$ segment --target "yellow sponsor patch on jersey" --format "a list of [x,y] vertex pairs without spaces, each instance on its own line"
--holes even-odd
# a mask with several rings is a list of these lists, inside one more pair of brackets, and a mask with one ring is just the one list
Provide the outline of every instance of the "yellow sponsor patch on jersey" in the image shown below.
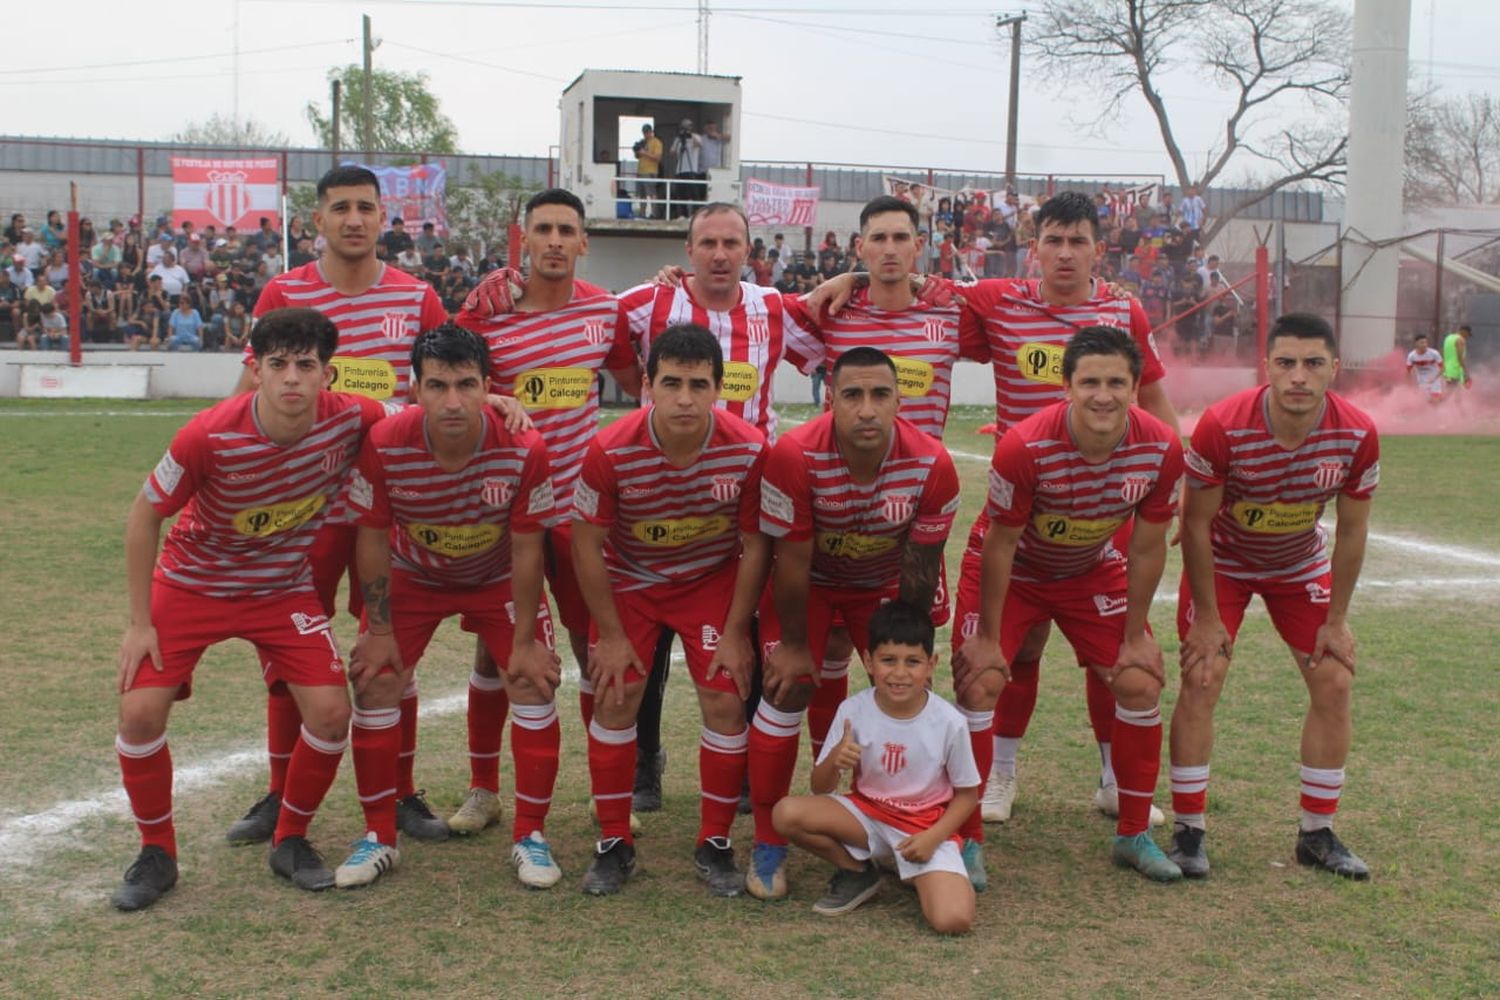
[[460,558],[485,552],[495,546],[503,535],[503,527],[495,524],[461,525],[408,524],[407,529],[408,536],[418,544],[432,552],[451,558]]
[[242,536],[265,537],[296,528],[314,517],[325,506],[324,494],[317,493],[303,498],[285,503],[247,509],[237,513],[233,520],[234,527]]
[[587,369],[568,367],[531,369],[518,375],[513,382],[513,395],[529,410],[556,410],[577,408],[585,405],[595,384],[595,375]]
[[726,361],[724,365],[723,381],[720,395],[722,399],[734,402],[743,402],[751,398],[758,389],[760,381],[759,372],[755,366],[746,362],[736,361]]
[[1111,537],[1125,520],[1120,518],[1097,520],[1078,519],[1056,514],[1036,514],[1033,518],[1033,527],[1043,538],[1054,544],[1073,547],[1081,547],[1095,545]]
[[395,369],[391,362],[382,359],[362,358],[335,355],[330,363],[334,369],[334,375],[329,388],[333,391],[352,393],[378,400],[390,399],[396,393],[398,381]]
[[1063,384],[1062,368],[1064,348],[1058,345],[1042,343],[1031,343],[1020,346],[1016,353],[1016,365],[1023,377],[1030,381],[1059,386]]
[[854,533],[818,532],[815,540],[818,551],[828,555],[859,560],[885,554],[897,547],[898,539],[890,536],[876,535],[865,535]]
[[925,397],[931,389],[934,381],[934,368],[930,363],[921,360],[892,355],[891,359],[896,368],[898,385],[901,397]]
[[1258,504],[1242,501],[1233,504],[1230,512],[1235,521],[1250,532],[1270,534],[1290,534],[1312,529],[1317,521],[1320,506],[1315,503],[1289,504]]
[[722,515],[658,520],[638,522],[631,527],[632,534],[639,540],[650,545],[660,547],[678,547],[724,534],[732,529],[733,525],[729,517]]

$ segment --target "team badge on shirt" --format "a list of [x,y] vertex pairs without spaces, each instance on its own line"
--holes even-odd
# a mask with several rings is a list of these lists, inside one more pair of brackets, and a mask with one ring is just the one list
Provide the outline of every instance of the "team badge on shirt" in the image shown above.
[[514,486],[507,480],[496,478],[485,478],[482,483],[481,497],[486,504],[492,507],[505,507],[509,505],[514,495]]
[[1328,490],[1339,486],[1347,476],[1342,463],[1335,460],[1325,460],[1318,463],[1313,475],[1314,482],[1321,489]]
[[943,319],[936,317],[929,317],[923,321],[923,334],[928,341],[935,343],[942,343],[946,338],[946,329]]
[[741,493],[741,487],[737,478],[732,476],[717,475],[712,478],[710,490],[712,497],[719,502],[729,502],[739,497]]
[[383,315],[381,323],[381,331],[384,338],[391,343],[399,343],[405,339],[407,331],[407,318],[405,314],[400,312],[388,312]]
[[603,320],[590,319],[585,320],[583,330],[586,339],[590,344],[599,345],[606,343],[611,338],[607,325]]
[[1127,504],[1138,504],[1149,494],[1151,487],[1151,479],[1148,475],[1125,475],[1120,491],[1120,496]]
[[769,320],[764,318],[747,319],[747,341],[753,345],[763,345],[769,343],[770,337],[770,327]]
[[334,447],[325,452],[320,460],[321,467],[325,473],[332,474],[336,473],[344,461],[344,447]]
[[906,748],[904,744],[894,743],[885,743],[881,759],[882,766],[886,773],[893,776],[901,772],[906,765]]
[[884,498],[882,505],[882,513],[886,520],[894,524],[904,523],[911,518],[913,511],[913,499],[907,494],[893,494]]

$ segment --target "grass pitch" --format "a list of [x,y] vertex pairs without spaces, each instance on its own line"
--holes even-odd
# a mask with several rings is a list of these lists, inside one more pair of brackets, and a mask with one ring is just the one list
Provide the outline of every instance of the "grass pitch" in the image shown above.
[[[583,739],[572,683],[560,691],[565,753],[549,831],[566,878],[553,892],[529,893],[513,880],[504,827],[469,841],[403,844],[402,868],[369,891],[304,895],[269,875],[263,848],[229,848],[221,832],[264,788],[262,689],[249,647],[235,642],[211,651],[200,666],[194,697],[174,712],[169,738],[179,771],[176,811],[183,874],[177,889],[143,915],[112,912],[106,898],[136,850],[112,752],[114,654],[125,616],[120,535],[129,500],[193,405],[0,401],[0,576],[4,633],[0,662],[9,696],[0,701],[0,995],[35,997],[403,995],[796,997],[1127,996],[1480,996],[1500,993],[1500,878],[1495,869],[1500,718],[1494,601],[1500,594],[1500,438],[1387,438],[1369,557],[1353,617],[1363,657],[1356,687],[1356,732],[1339,832],[1372,864],[1373,881],[1359,886],[1301,870],[1292,859],[1297,803],[1297,739],[1306,695],[1263,613],[1248,618],[1220,713],[1210,806],[1211,881],[1161,887],[1109,866],[1110,824],[1088,805],[1097,767],[1077,668],[1057,636],[1048,652],[1038,712],[1022,750],[1016,818],[989,831],[990,892],[980,897],[978,928],[964,940],[939,940],[924,930],[914,896],[891,881],[871,904],[839,920],[809,912],[828,874],[820,862],[793,851],[790,901],[710,900],[693,877],[690,858],[696,822],[696,707],[683,670],[675,672],[669,695],[665,811],[645,817],[640,873],[620,898],[593,901],[576,891],[592,845]],[[462,702],[472,643],[448,625],[418,670],[426,706],[416,774],[441,814],[456,806],[467,785]],[[963,532],[979,506],[990,439],[973,433],[988,418],[981,408],[957,408],[947,434],[965,485]],[[333,864],[362,829],[347,762],[312,832]],[[1164,600],[1152,612],[1170,663],[1175,657],[1174,605]],[[735,828],[744,861],[752,831],[744,818]],[[347,647],[354,624],[344,615],[336,629]],[[955,577],[962,533],[948,545]],[[1175,592],[1175,553],[1163,589]]]

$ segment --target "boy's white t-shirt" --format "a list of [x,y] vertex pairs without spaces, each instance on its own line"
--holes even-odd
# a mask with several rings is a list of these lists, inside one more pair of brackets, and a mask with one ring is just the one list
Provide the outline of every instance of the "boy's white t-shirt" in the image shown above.
[[817,762],[825,760],[842,741],[844,721],[851,722],[853,737],[863,750],[849,797],[867,816],[911,834],[930,828],[942,815],[957,788],[976,787],[981,783],[965,719],[951,704],[930,691],[924,709],[911,719],[897,719],[886,714],[877,706],[873,687],[847,698],[838,708]]

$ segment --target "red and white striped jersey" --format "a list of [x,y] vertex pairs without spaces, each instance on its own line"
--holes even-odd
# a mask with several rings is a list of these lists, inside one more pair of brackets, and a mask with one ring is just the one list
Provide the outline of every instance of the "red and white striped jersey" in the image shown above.
[[697,304],[684,285],[678,287],[650,284],[638,285],[620,295],[631,337],[641,359],[648,359],[652,339],[670,326],[691,323],[704,327],[717,337],[724,356],[724,376],[719,405],[760,429],[770,441],[775,441],[777,421],[772,398],[772,385],[776,368],[784,357],[806,373],[811,373],[822,360],[823,348],[817,338],[786,313],[784,297],[775,289],[741,281],[740,303],[728,311],[711,311]]
[[560,309],[543,312],[510,312],[480,320],[462,312],[457,322],[483,336],[490,348],[492,384],[497,392],[514,396],[527,410],[546,444],[557,500],[553,524],[565,520],[571,507],[572,492],[588,443],[597,432],[599,413],[598,372],[602,369],[627,369],[635,360],[618,300],[608,294],[584,296],[575,285],[575,300]]
[[839,356],[853,347],[874,347],[889,355],[896,366],[901,400],[900,415],[925,433],[941,439],[950,405],[953,366],[959,358],[983,362],[989,359],[988,345],[976,324],[967,324],[961,335],[959,306],[937,307],[918,301],[903,310],[884,310],[871,305],[867,288],[858,290],[838,316],[814,317],[797,297],[785,297],[786,309],[800,327],[818,332],[825,348],[821,361],[830,369]]
[[242,393],[197,414],[178,433],[142,488],[146,499],[163,518],[182,511],[163,544],[156,568],[156,579],[214,597],[263,596],[312,588],[308,553],[317,532],[343,488],[348,473],[358,455],[367,429],[385,416],[384,406],[368,398],[324,391],[319,394],[315,419],[307,434],[294,444],[279,446],[263,433],[253,411],[257,393]]
[[[257,319],[272,310],[286,307],[315,308],[333,321],[340,334],[333,362],[335,373],[330,388],[380,400],[393,399],[405,403],[409,394],[410,354],[414,337],[447,321],[448,315],[432,286],[393,267],[382,265],[381,275],[371,287],[358,295],[345,295],[327,282],[317,260],[273,278],[263,289],[253,311]],[[245,364],[253,362],[253,351],[247,342],[244,355]]]
[[691,465],[680,468],[667,461],[649,421],[654,408],[647,406],[602,429],[589,446],[574,492],[573,518],[609,528],[603,553],[615,590],[639,590],[656,584],[689,582],[707,576],[740,557],[740,534],[759,531],[760,485],[766,450],[764,434],[731,413],[715,412],[706,445]]
[[903,552],[906,542],[942,545],[948,537],[959,502],[959,483],[953,462],[942,443],[897,417],[890,447],[873,483],[856,484],[836,441],[831,412],[792,429],[770,451],[761,488],[761,533],[791,541],[814,540],[811,575],[814,586],[883,590],[899,585]]
[[1020,581],[1045,582],[1083,575],[1103,562],[1124,559],[1110,543],[1117,529],[1134,515],[1154,523],[1168,522],[1175,513],[1184,460],[1182,446],[1173,429],[1139,407],[1130,407],[1125,435],[1105,462],[1089,462],[1079,451],[1069,425],[1070,403],[1061,401],[1011,427],[997,445],[992,461],[987,506],[992,522],[1013,527],[1025,524],[1015,554],[1011,576]]
[[392,567],[410,574],[416,583],[436,588],[485,588],[511,579],[511,534],[540,532],[554,512],[553,488],[543,438],[533,429],[513,435],[487,407],[481,412],[485,427],[478,446],[463,470],[445,471],[433,455],[425,428],[425,412],[415,405],[376,426],[367,437],[350,480],[347,498],[358,525],[390,530]]
[[1269,387],[1263,386],[1239,392],[1209,407],[1196,425],[1185,457],[1188,485],[1192,488],[1224,487],[1223,502],[1210,527],[1216,571],[1232,578],[1253,579],[1272,577],[1291,582],[1315,579],[1329,570],[1326,532],[1318,521],[1328,500],[1340,496],[1367,501],[1379,483],[1379,447],[1376,427],[1369,416],[1333,392],[1328,392],[1320,421],[1299,447],[1288,451],[1275,440],[1268,419]]

